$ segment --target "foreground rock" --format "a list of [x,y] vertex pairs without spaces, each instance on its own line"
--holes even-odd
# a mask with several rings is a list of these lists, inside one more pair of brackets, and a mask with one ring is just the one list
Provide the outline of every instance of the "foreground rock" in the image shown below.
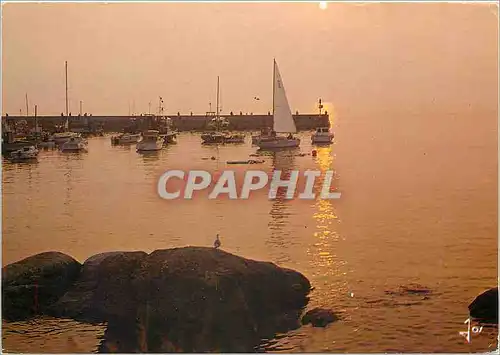
[[332,311],[328,309],[318,308],[314,308],[306,313],[302,318],[302,324],[304,325],[311,324],[315,327],[325,327],[329,324],[339,319]]
[[43,313],[47,307],[52,304],[67,291],[76,278],[78,277],[81,265],[76,260],[69,256],[58,252],[45,252],[27,258],[2,268],[2,318],[13,321],[25,319],[37,313]]
[[487,323],[491,323],[498,324],[498,303],[499,301],[498,288],[493,288],[484,292],[475,298],[473,302],[468,306],[469,312],[471,317],[483,322]]
[[134,274],[140,267],[141,262],[148,256],[146,252],[109,252],[92,256],[84,262],[79,277],[68,291],[55,303],[47,309],[47,313],[56,317],[72,318],[81,321],[95,323],[106,322],[114,315],[121,317],[135,317],[139,301],[136,297],[138,290],[134,287],[141,286],[133,282]]
[[108,327],[100,351],[107,352],[252,352],[263,337],[271,337],[277,332],[283,332],[299,326],[300,313],[307,302],[311,283],[298,272],[278,267],[271,263],[254,261],[211,248],[188,247],[156,251],[148,255],[142,252],[123,252],[100,254],[89,259],[84,263],[80,277],[65,295],[48,310],[51,315],[93,322],[108,321]]

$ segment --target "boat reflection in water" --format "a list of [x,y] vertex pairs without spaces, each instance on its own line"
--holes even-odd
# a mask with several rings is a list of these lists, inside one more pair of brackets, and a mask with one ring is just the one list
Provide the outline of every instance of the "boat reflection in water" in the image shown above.
[[[268,224],[270,233],[269,238],[266,242],[270,248],[274,249],[277,257],[275,261],[278,263],[285,263],[290,261],[290,254],[287,252],[289,244],[294,242],[290,240],[290,230],[287,228],[290,222],[290,218],[293,214],[289,209],[293,200],[286,199],[286,188],[279,188],[275,199],[271,201],[272,205],[269,214],[271,218]],[[281,170],[281,180],[288,180],[290,177],[290,172],[295,169],[295,159],[296,149],[284,149],[267,153],[272,155],[272,171]]]

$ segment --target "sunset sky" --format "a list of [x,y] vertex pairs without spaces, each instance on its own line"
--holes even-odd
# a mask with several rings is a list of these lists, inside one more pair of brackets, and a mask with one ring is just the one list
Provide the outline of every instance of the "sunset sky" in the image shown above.
[[210,100],[214,108],[217,77],[220,74],[222,111],[263,113],[271,110],[273,57],[277,59],[292,111],[317,112],[316,101],[321,97],[328,107],[335,106],[335,112],[401,110],[459,110],[472,107],[483,110],[496,109],[498,93],[498,11],[496,5],[431,3],[381,4],[353,4],[329,3],[326,9],[321,9],[318,3],[123,3],[116,4],[76,3],[16,4],[3,4],[2,113],[17,114],[21,108],[25,115],[25,93],[29,95],[30,109],[37,103],[39,114],[59,114],[64,111],[64,62],[68,60],[70,111],[77,115],[79,102],[83,100],[83,111],[99,115],[126,115],[135,102],[135,113],[147,113],[149,101],[157,109],[159,95],[163,97],[167,113],[206,113]]

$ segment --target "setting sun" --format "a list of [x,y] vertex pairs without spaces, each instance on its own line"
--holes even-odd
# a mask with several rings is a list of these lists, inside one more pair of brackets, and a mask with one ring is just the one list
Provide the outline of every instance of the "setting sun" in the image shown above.
[[320,9],[325,10],[327,7],[328,6],[326,1],[323,1],[319,2],[319,5]]

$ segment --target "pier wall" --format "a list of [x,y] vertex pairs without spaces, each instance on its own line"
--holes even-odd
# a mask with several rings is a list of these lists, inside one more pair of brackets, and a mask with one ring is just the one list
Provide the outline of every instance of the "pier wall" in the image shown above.
[[[119,132],[129,126],[132,117],[128,116],[70,116],[69,119],[70,130],[77,130],[102,128],[106,132]],[[229,130],[259,130],[265,127],[272,127],[272,115],[239,114],[235,115],[221,115],[227,118],[230,123]],[[175,128],[180,131],[203,131],[209,129],[209,122],[213,118],[205,115],[169,115],[172,119]],[[328,114],[297,114],[293,116],[298,130],[312,130],[320,126],[329,126],[329,118]],[[64,124],[66,117],[58,116],[37,116],[38,123],[44,130],[51,131],[55,126]],[[6,120],[11,123],[26,121],[28,127],[34,127],[35,122],[34,117],[18,116],[2,116],[2,123]],[[147,116],[134,116],[139,127],[143,129],[147,129],[148,121]]]

